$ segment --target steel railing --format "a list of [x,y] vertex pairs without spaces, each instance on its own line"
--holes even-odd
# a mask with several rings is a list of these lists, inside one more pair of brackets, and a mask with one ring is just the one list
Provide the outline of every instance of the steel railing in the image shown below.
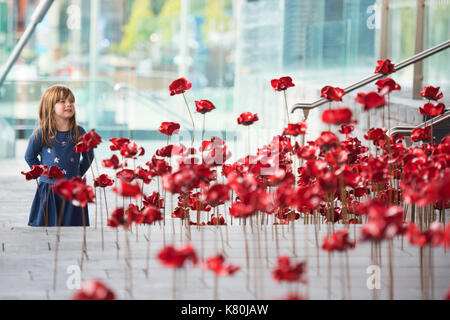
[[[450,47],[450,40],[448,40],[436,46],[421,52],[395,65],[396,71],[400,70],[406,67],[424,59],[446,49]],[[305,117],[306,120],[308,116],[309,110],[313,109],[322,105],[330,101],[324,98],[321,98],[316,101],[312,103],[297,103],[292,106],[291,113],[292,113],[298,109],[303,109]],[[381,78],[386,76],[383,74],[375,74],[371,76],[357,82],[345,88],[344,87],[345,94],[347,94],[352,91],[353,91]]]

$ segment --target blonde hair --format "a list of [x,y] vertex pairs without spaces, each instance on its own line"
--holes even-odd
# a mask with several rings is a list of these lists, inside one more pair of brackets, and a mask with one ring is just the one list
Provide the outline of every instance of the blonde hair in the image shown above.
[[[56,135],[57,131],[56,124],[54,117],[54,106],[58,101],[63,100],[70,96],[75,100],[73,93],[66,85],[54,85],[46,90],[42,96],[39,105],[38,113],[39,117],[39,127],[42,131],[42,140],[41,145],[44,146],[44,145],[48,146],[52,145],[51,137],[54,137],[57,142]],[[78,143],[80,135],[76,121],[76,115],[75,112],[70,120],[69,129],[69,138],[74,144]],[[36,133],[36,139],[38,136]],[[74,131],[74,134],[71,132]]]

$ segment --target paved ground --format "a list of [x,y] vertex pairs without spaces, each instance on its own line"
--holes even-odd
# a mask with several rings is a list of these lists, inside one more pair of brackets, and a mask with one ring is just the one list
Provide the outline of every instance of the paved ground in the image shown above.
[[[56,291],[53,288],[53,266],[56,228],[33,228],[26,226],[31,202],[35,192],[35,182],[26,182],[19,172],[28,168],[20,161],[0,161],[0,299],[69,299],[74,292],[66,283],[74,279],[74,272],[80,263],[82,238],[82,227],[62,228],[59,247]],[[156,258],[156,253],[164,244],[186,242],[188,237],[188,231],[168,221],[164,229],[157,225],[151,227],[149,275],[145,275],[147,248],[147,226],[139,227],[137,239],[135,228],[129,235],[132,271],[132,297],[125,289],[126,270],[124,261],[125,245],[125,232],[120,229],[118,258],[116,246],[116,230],[104,227],[104,250],[102,250],[100,217],[95,228],[95,206],[89,206],[91,227],[87,228],[87,245],[89,259],[84,261],[80,279],[99,278],[114,290],[120,299],[172,299],[173,271],[162,267]],[[277,257],[275,236],[271,225],[260,230],[259,239],[256,230],[247,229],[250,263],[249,274],[246,269],[245,243],[241,225],[235,220],[232,227],[203,227],[200,232],[196,227],[191,227],[190,240],[198,253],[202,254],[202,231],[204,240],[204,255],[209,256],[218,252],[225,252],[228,261],[243,267],[236,275],[219,279],[219,299],[279,299],[295,288],[274,282],[271,272]],[[296,251],[295,261],[306,260],[308,267],[308,285],[299,285],[299,292],[313,299],[328,299],[328,254],[316,248],[314,227],[298,220],[295,227]],[[368,268],[371,264],[371,243],[359,243],[355,250],[349,251],[349,262],[351,293],[350,298],[342,282],[345,266],[345,255],[336,254],[331,259],[332,278],[331,299],[373,299],[373,291],[367,288]],[[394,243],[394,298],[399,299],[421,299],[419,251],[406,243],[397,238]],[[176,299],[213,299],[213,278],[210,272],[190,266],[176,273]],[[450,253],[445,254],[442,248],[433,250],[434,298],[441,299],[450,284]],[[388,299],[389,281],[387,246],[382,246],[381,289],[377,290],[377,298]],[[286,228],[279,231],[279,253],[292,256],[292,232]],[[323,224],[318,234],[319,243],[326,232],[326,228]],[[114,194],[108,194],[110,206],[115,202]],[[351,226],[351,235],[360,231]],[[261,246],[258,256],[258,242]]]

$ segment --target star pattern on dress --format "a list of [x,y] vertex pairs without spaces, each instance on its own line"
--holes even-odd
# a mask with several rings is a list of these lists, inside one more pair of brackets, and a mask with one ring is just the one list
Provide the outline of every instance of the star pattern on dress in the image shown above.
[[67,172],[64,168],[62,171],[65,176],[67,173]]
[[68,160],[70,160],[70,162],[74,162],[74,158],[72,157]]
[[64,146],[68,143],[65,141],[63,141],[61,142],[62,146]]
[[47,152],[50,153],[51,153],[51,148],[47,148]]
[[54,158],[54,163],[59,163],[59,158],[57,157]]

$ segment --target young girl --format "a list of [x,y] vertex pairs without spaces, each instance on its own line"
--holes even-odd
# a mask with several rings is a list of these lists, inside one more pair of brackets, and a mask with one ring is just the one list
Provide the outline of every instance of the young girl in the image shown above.
[[[25,159],[29,166],[38,165],[57,166],[64,174],[64,178],[69,178],[77,176],[83,176],[87,171],[94,156],[93,151],[83,153],[80,162],[80,155],[74,151],[74,147],[85,130],[76,124],[75,108],[74,104],[75,100],[74,95],[68,87],[61,85],[55,85],[45,91],[39,105],[39,127],[31,135],[25,155]],[[56,181],[41,175],[31,209],[28,226],[45,226],[45,213],[48,212],[48,226],[57,226],[63,199],[54,193],[51,186]],[[73,205],[69,202],[65,201],[63,217],[61,226],[83,226],[82,208]],[[89,226],[88,211],[87,205],[84,210],[86,225]]]

